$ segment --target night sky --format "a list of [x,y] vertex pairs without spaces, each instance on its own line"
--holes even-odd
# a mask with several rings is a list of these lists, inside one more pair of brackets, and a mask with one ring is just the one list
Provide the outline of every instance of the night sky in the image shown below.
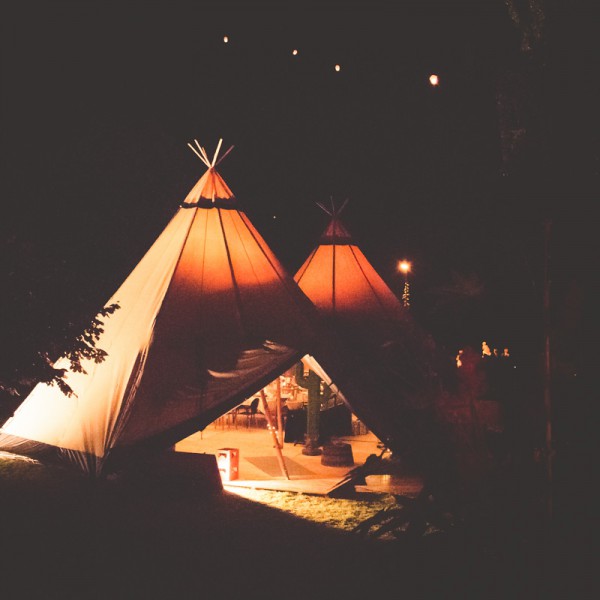
[[[315,204],[349,201],[342,217],[361,248],[388,284],[400,294],[402,282],[394,267],[400,258],[412,260],[412,310],[451,352],[462,345],[488,339],[491,344],[534,353],[539,346],[542,268],[541,220],[548,214],[556,221],[551,255],[558,317],[567,319],[560,307],[579,302],[573,313],[579,331],[592,256],[597,254],[591,210],[598,200],[598,44],[591,14],[572,9],[568,15],[549,10],[549,52],[543,93],[548,155],[536,193],[528,196],[501,157],[496,91],[499,76],[513,65],[519,54],[519,38],[502,0],[469,3],[409,2],[391,11],[374,2],[332,10],[285,11],[250,2],[222,10],[217,3],[43,3],[13,2],[2,14],[2,237],[29,241],[39,252],[63,262],[70,277],[56,294],[101,305],[110,297],[168,221],[205,168],[187,146],[195,137],[212,155],[220,137],[224,148],[236,146],[219,170],[260,232],[293,275],[317,242],[328,218]],[[440,75],[440,85],[434,89],[427,80],[431,72]]]

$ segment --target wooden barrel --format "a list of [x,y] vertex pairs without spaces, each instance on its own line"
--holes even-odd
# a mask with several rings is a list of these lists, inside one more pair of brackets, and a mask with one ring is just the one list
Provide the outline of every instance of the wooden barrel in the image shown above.
[[354,465],[354,461],[353,457],[351,444],[347,443],[336,442],[336,443],[327,444],[323,446],[321,458],[321,464],[325,466],[334,466],[338,467],[343,466],[350,466]]

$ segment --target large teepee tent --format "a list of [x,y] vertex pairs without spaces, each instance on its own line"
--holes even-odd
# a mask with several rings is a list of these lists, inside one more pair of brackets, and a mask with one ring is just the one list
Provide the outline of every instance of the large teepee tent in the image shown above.
[[0,449],[37,456],[59,455],[90,473],[99,474],[122,457],[144,448],[167,446],[202,428],[291,366],[313,345],[315,309],[284,269],[240,207],[235,197],[216,170],[220,141],[212,162],[197,141],[194,150],[208,168],[161,234],[108,303],[121,307],[107,319],[98,346],[109,354],[104,362],[83,361],[84,373],[71,371],[67,360],[61,358],[54,366],[66,369],[66,380],[74,393],[69,398],[57,387],[39,383],[0,431]]

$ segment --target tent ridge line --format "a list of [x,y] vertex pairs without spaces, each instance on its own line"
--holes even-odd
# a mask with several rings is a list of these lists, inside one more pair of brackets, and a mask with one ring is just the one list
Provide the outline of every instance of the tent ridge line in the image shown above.
[[335,316],[336,310],[336,252],[336,245],[334,241],[332,249],[332,311]]
[[302,278],[308,269],[308,268],[314,259],[315,255],[316,257],[317,249],[319,248],[315,248],[311,253],[308,258],[305,262],[304,269],[303,267],[302,271],[296,274],[297,279],[295,278],[298,283]]
[[234,288],[235,294],[239,325],[242,332],[246,332],[245,321],[242,308],[241,294],[237,280],[235,276],[231,254],[228,242],[226,235],[221,212],[222,208],[217,208],[217,213],[225,247],[232,283]]
[[353,245],[349,245],[350,250],[355,259],[358,266],[360,270],[372,291],[376,299],[385,314],[388,315],[388,311],[366,273],[357,257],[353,247]]

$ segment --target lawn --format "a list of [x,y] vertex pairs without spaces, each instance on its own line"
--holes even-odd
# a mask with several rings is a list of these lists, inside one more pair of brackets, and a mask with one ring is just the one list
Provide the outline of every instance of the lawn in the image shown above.
[[287,493],[248,491],[245,497],[229,493],[207,495],[187,486],[162,485],[159,480],[131,485],[108,483],[95,486],[66,470],[22,460],[0,459],[0,518],[2,545],[0,588],[5,598],[84,599],[190,598],[235,599],[244,597],[298,599],[399,597],[410,594],[419,598],[513,598],[538,582],[521,556],[496,548],[483,552],[465,543],[467,539],[433,534],[413,544],[359,538],[352,530],[360,522],[395,502],[393,497],[383,494],[364,498],[334,499]]

